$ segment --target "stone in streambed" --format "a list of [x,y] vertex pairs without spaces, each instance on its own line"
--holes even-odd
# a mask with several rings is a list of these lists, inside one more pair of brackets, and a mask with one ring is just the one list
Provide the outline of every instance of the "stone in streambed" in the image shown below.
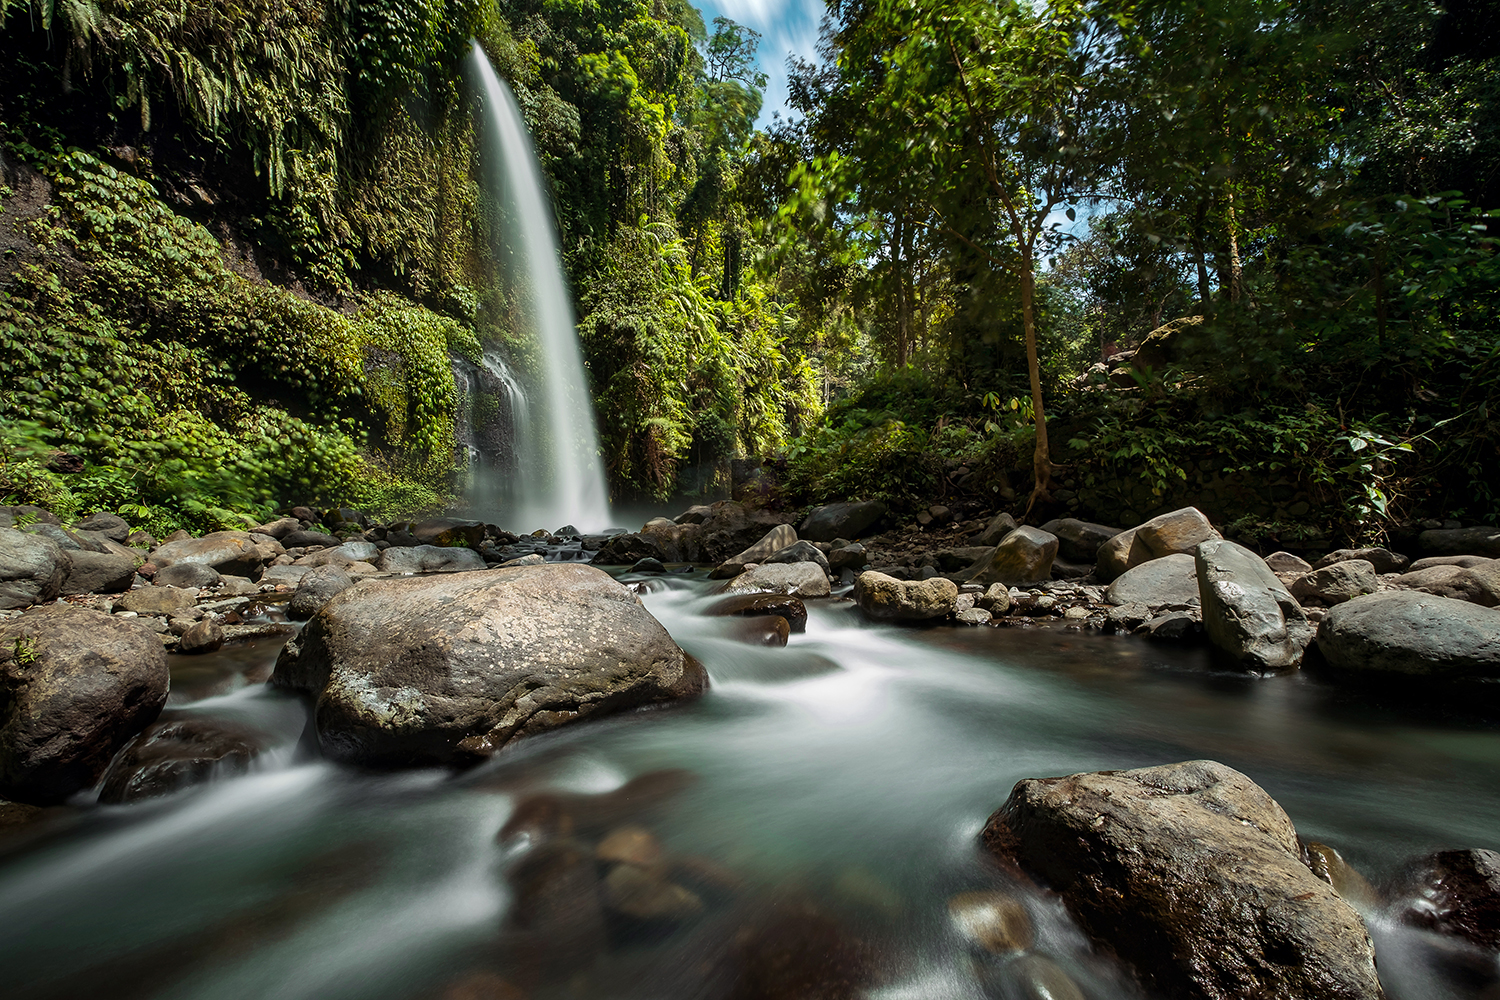
[[732,623],[728,631],[728,637],[747,644],[771,647],[785,647],[789,640],[791,628],[787,620],[779,615],[741,618]]
[[200,563],[211,567],[222,574],[240,575],[255,578],[263,566],[284,551],[282,546],[264,536],[258,541],[245,531],[226,531],[209,534],[197,539],[187,538],[163,544],[152,553],[151,562],[161,569],[180,563]]
[[482,522],[449,518],[434,518],[420,522],[412,527],[411,532],[418,545],[432,545],[442,547],[462,547],[473,548],[478,546],[484,538],[485,528]]
[[1488,850],[1452,850],[1431,854],[1409,865],[1397,881],[1393,896],[1402,900],[1398,918],[1405,924],[1460,938],[1488,952],[1500,951],[1500,853]]
[[69,554],[70,569],[61,590],[67,594],[101,594],[120,593],[130,588],[134,581],[140,560],[137,556],[87,551],[76,551]]
[[793,594],[803,597],[826,597],[832,592],[826,572],[818,564],[807,562],[792,563],[770,563],[757,566],[735,577],[726,587],[726,593],[737,594],[769,593],[774,594]]
[[100,802],[108,804],[126,803],[164,795],[219,777],[226,777],[247,772],[251,761],[267,748],[264,734],[234,723],[177,712],[154,723],[129,743],[114,761],[102,783]]
[[113,610],[155,615],[169,615],[173,612],[194,606],[197,601],[197,591],[170,586],[152,586],[139,588],[128,592],[113,603]]
[[1301,606],[1259,556],[1237,543],[1213,538],[1198,545],[1196,562],[1203,626],[1211,641],[1241,666],[1249,670],[1270,671],[1297,668],[1315,632]]
[[1464,601],[1486,607],[1500,606],[1500,560],[1488,560],[1463,567],[1455,566],[1433,567],[1423,571],[1405,574],[1396,582],[1434,595]]
[[1354,599],[1332,609],[1319,625],[1317,635],[1318,647],[1329,664],[1339,670],[1368,676],[1490,681],[1500,677],[1500,611],[1466,602],[1409,591],[1392,591]]
[[215,652],[223,646],[227,635],[222,626],[216,621],[205,619],[190,626],[181,636],[177,644],[176,651],[183,654],[191,655]]
[[1424,554],[1431,556],[1447,556],[1474,555],[1500,559],[1500,529],[1492,526],[1481,526],[1461,529],[1436,529],[1423,531],[1418,538],[1418,544]]
[[1318,842],[1309,842],[1303,848],[1304,861],[1315,875],[1332,886],[1338,895],[1363,914],[1372,914],[1381,907],[1382,901],[1379,892],[1333,848]]
[[0,528],[0,609],[21,609],[54,600],[58,596],[70,570],[72,560],[54,541],[10,528]]
[[1300,576],[1312,571],[1313,566],[1301,557],[1282,551],[1277,551],[1263,558],[1271,570],[1279,576]]
[[1192,506],[1161,515],[1111,538],[1099,547],[1096,562],[1096,572],[1101,580],[1112,581],[1128,570],[1148,561],[1174,554],[1193,554],[1200,542],[1221,537],[1201,511]]
[[763,563],[772,555],[792,545],[798,540],[795,530],[789,525],[777,525],[758,541],[731,558],[724,561],[710,573],[709,579],[731,579],[743,572],[747,565]]
[[1059,543],[1055,536],[1035,528],[1022,526],[1005,536],[990,556],[961,574],[961,580],[987,586],[996,582],[1012,586],[1024,583],[1049,580]]
[[808,615],[804,602],[795,595],[744,595],[725,598],[709,606],[703,613],[710,616],[775,616],[785,618],[793,632],[805,632]]
[[801,537],[814,542],[831,542],[839,538],[856,539],[864,535],[877,524],[887,511],[886,505],[878,501],[855,501],[824,505],[811,512],[796,533]]
[[1362,560],[1371,564],[1374,572],[1381,574],[1403,572],[1410,562],[1408,557],[1380,547],[1366,547],[1355,549],[1340,549],[1326,555],[1313,564],[1312,569],[1319,570],[1340,563],[1355,560]]
[[185,588],[194,590],[211,588],[219,585],[223,576],[210,566],[200,563],[183,562],[167,566],[158,570],[152,578],[153,584],[159,587],[168,587]]
[[655,922],[677,922],[700,912],[705,908],[701,898],[679,885],[666,879],[659,870],[634,864],[623,863],[615,865],[606,877],[603,884],[603,896],[607,910],[638,921]]
[[785,563],[812,563],[818,566],[826,575],[831,573],[831,565],[827,557],[811,542],[801,539],[782,549],[778,550],[768,557],[761,561],[762,565]]
[[707,686],[704,669],[680,649],[629,590],[596,568],[566,563],[417,579],[368,581],[332,599],[282,652],[270,683],[316,698],[315,725],[324,754],[336,760],[383,766],[420,766],[486,758],[511,741],[588,718],[696,695]]
[[1371,943],[1360,916],[1302,863],[1293,823],[1269,795],[1240,773],[1213,761],[1192,761],[1168,766],[1021,781],[984,829],[983,842],[997,856],[1041,877],[1063,900],[1084,931],[1133,965],[1150,989],[1167,996],[1207,1000],[1273,996],[1281,1000],[1379,1000],[1382,996]]
[[1186,605],[1200,600],[1196,562],[1192,555],[1174,554],[1146,562],[1127,571],[1112,582],[1106,592],[1106,600],[1114,606],[1140,604],[1156,607],[1167,605]]
[[650,574],[663,574],[667,571],[664,565],[659,559],[648,557],[638,561],[632,566],[630,571],[635,573]]
[[991,612],[994,616],[1005,615],[1011,608],[1011,599],[1008,587],[1004,584],[997,583],[991,585],[980,595],[975,597],[975,607]]
[[452,573],[484,569],[486,565],[481,555],[472,549],[464,548],[450,548],[428,545],[411,546],[392,546],[381,553],[377,566],[381,572],[400,574]]
[[1300,577],[1290,585],[1290,593],[1300,601],[1316,600],[1328,605],[1334,605],[1346,602],[1355,598],[1379,592],[1380,584],[1374,564],[1365,560],[1348,560],[1324,565]]
[[1008,513],[1002,512],[997,514],[989,521],[984,529],[973,540],[976,545],[984,547],[993,547],[1018,527],[1016,520]]
[[841,574],[845,570],[861,571],[869,562],[868,555],[865,546],[859,543],[853,543],[833,549],[827,556],[831,574],[837,573]]
[[1097,558],[1099,547],[1121,533],[1124,529],[1069,518],[1051,520],[1042,525],[1040,530],[1055,535],[1059,540],[1059,554],[1064,560],[1092,566]]
[[166,656],[158,636],[137,624],[95,611],[52,605],[4,622],[0,630],[0,765],[0,798],[43,805],[58,803],[78,791],[92,786],[106,770],[116,751],[157,716],[165,703],[169,682]]
[[938,577],[923,581],[902,581],[876,571],[867,571],[856,578],[853,596],[861,611],[870,618],[889,621],[921,621],[945,618],[954,611],[959,589],[952,581]]
[[1452,566],[1462,568],[1472,568],[1478,566],[1488,565],[1494,561],[1488,557],[1467,555],[1457,556],[1436,556],[1419,559],[1412,563],[1407,569],[1408,574],[1418,572],[1440,566]]
[[955,928],[966,938],[986,951],[997,954],[1023,951],[1032,947],[1035,937],[1033,925],[1025,905],[1013,895],[997,891],[975,891],[962,893],[950,898],[947,904],[950,918]]
[[99,512],[87,516],[74,524],[73,528],[78,531],[98,532],[119,543],[125,543],[131,534],[130,525],[117,514],[106,512]]
[[297,589],[287,607],[287,618],[296,621],[306,621],[315,615],[329,600],[354,586],[354,579],[343,569],[335,564],[312,569],[299,581]]
[[614,829],[601,840],[596,848],[595,854],[600,861],[608,863],[625,863],[646,867],[656,866],[662,861],[663,853],[659,840],[647,829],[637,825],[628,825]]
[[298,548],[302,549],[311,548],[335,548],[342,544],[342,540],[336,536],[323,532],[311,530],[300,529],[287,533],[279,541],[285,549]]

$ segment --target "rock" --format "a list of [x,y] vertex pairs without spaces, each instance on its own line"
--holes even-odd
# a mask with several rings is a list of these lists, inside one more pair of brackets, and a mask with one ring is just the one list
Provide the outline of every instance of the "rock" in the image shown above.
[[238,575],[255,578],[263,566],[280,553],[277,543],[256,542],[248,532],[226,531],[210,534],[197,539],[190,538],[166,542],[153,552],[151,560],[158,568],[164,569],[177,563],[200,563],[211,567],[222,574]]
[[602,565],[632,565],[644,558],[653,558],[662,561],[665,555],[656,543],[642,533],[627,533],[613,536],[600,546],[592,562]]
[[997,545],[1008,535],[1017,528],[1017,523],[1009,513],[1002,512],[995,515],[986,526],[973,540],[977,546],[992,547]]
[[1147,623],[1153,617],[1150,607],[1144,604],[1126,604],[1110,608],[1106,614],[1106,621],[1118,630],[1131,631]]
[[1403,572],[1410,562],[1408,557],[1380,547],[1367,547],[1365,548],[1336,550],[1321,558],[1313,565],[1312,569],[1320,570],[1347,561],[1362,560],[1371,564],[1375,573],[1383,574]]
[[70,568],[62,589],[65,594],[92,594],[119,593],[126,590],[134,583],[138,561],[136,556],[86,551],[77,551],[69,554]]
[[472,549],[462,548],[447,548],[429,545],[418,545],[409,547],[393,546],[383,551],[376,566],[380,571],[395,574],[448,573],[485,569],[486,565],[481,555]]
[[980,595],[975,598],[975,604],[978,608],[989,611],[994,616],[1000,616],[1006,614],[1011,608],[1011,599],[1008,586],[1001,583],[992,584]]
[[1348,864],[1337,850],[1322,843],[1309,842],[1303,848],[1304,860],[1314,875],[1331,885],[1341,898],[1363,914],[1373,914],[1381,905],[1380,895],[1361,874]]
[[1106,591],[1106,600],[1113,605],[1141,604],[1156,607],[1167,605],[1186,605],[1199,600],[1198,574],[1195,557],[1183,554],[1173,554],[1162,558],[1148,561],[1132,568],[1114,580]]
[[1261,671],[1297,668],[1315,632],[1301,607],[1260,557],[1240,544],[1214,538],[1199,545],[1196,560],[1203,625],[1211,641],[1243,668]]
[[795,530],[790,525],[778,525],[770,530],[766,535],[754,544],[717,566],[710,574],[710,579],[731,579],[742,573],[747,565],[763,563],[772,555],[792,545],[798,540]]
[[335,548],[342,544],[342,540],[336,536],[322,532],[298,528],[288,533],[279,540],[285,549],[303,548]]
[[1263,558],[1270,570],[1279,575],[1295,575],[1299,576],[1312,571],[1313,566],[1302,558],[1287,552],[1277,551]]
[[0,528],[0,610],[25,608],[54,600],[58,596],[71,568],[71,558],[52,540],[9,528]]
[[331,599],[354,586],[355,581],[345,570],[337,566],[316,567],[302,577],[292,598],[287,607],[287,617],[294,621],[305,621],[311,618]]
[[858,539],[874,528],[887,511],[886,505],[879,501],[855,501],[829,504],[817,508],[809,514],[797,531],[799,537],[815,542],[830,542],[837,538]]
[[1280,806],[1245,776],[1215,761],[1194,761],[1166,766],[1019,782],[983,831],[984,844],[1001,859],[1035,873],[1060,895],[1082,929],[1135,967],[1150,990],[1164,996],[1213,1000],[1274,996],[1281,1000],[1377,1000],[1382,996],[1370,939],[1358,914],[1301,862],[1295,830]]
[[194,624],[182,634],[175,649],[181,654],[194,655],[215,652],[223,646],[226,636],[225,631],[219,623],[213,620],[205,619]]
[[475,548],[482,542],[485,532],[483,522],[448,518],[434,518],[420,522],[413,527],[411,532],[418,545],[433,545],[441,547],[462,547]]
[[216,570],[206,564],[182,562],[171,565],[158,570],[151,579],[155,585],[181,588],[204,589],[218,586],[222,580],[222,575]]
[[612,869],[604,880],[603,895],[607,909],[633,919],[644,921],[679,921],[703,911],[702,899],[688,890],[664,878],[659,872],[631,864],[618,864]]
[[61,519],[45,509],[34,505],[20,505],[0,507],[0,520],[9,519],[4,527],[13,527],[19,524],[42,524],[61,525]]
[[1488,850],[1450,850],[1431,854],[1408,866],[1399,879],[1393,895],[1400,900],[1399,917],[1402,923],[1462,939],[1488,952],[1500,951],[1500,853]]
[[125,543],[130,547],[142,549],[149,551],[157,547],[158,543],[155,537],[148,532],[143,530],[132,531]]
[[829,559],[812,543],[805,540],[801,540],[777,551],[761,561],[762,565],[789,563],[812,563],[818,566],[825,575],[832,573]]
[[218,587],[219,596],[223,597],[246,596],[258,594],[260,590],[260,585],[245,578],[233,576],[221,577]]
[[1372,562],[1356,559],[1324,565],[1304,575],[1291,584],[1290,593],[1300,601],[1315,599],[1329,606],[1343,603],[1356,597],[1377,593],[1380,589],[1380,582]]
[[264,735],[252,729],[222,720],[173,712],[165,715],[128,743],[110,767],[103,781],[99,801],[106,804],[121,804],[164,795],[220,777],[226,777],[247,772],[251,761],[267,748]]
[[595,850],[596,859],[606,863],[624,863],[647,867],[657,866],[662,861],[663,853],[659,840],[646,828],[636,825],[628,825],[614,829],[601,840]]
[[1059,554],[1067,561],[1094,565],[1100,546],[1123,531],[1122,529],[1069,518],[1052,520],[1041,526],[1041,530],[1054,535],[1059,538]]
[[1321,653],[1332,667],[1355,673],[1396,677],[1427,677],[1452,680],[1500,678],[1500,611],[1461,601],[1409,591],[1392,591],[1354,599],[1332,609],[1319,625],[1317,639]]
[[99,512],[87,516],[72,526],[77,531],[87,531],[100,533],[119,543],[125,543],[131,535],[131,528],[125,520],[116,514],[108,512]]
[[1465,601],[1487,607],[1500,606],[1500,560],[1493,560],[1469,567],[1442,567],[1405,575],[1397,582],[1406,582],[1411,578],[1433,575],[1448,570],[1441,578],[1430,580],[1415,588],[1434,595]]
[[950,919],[957,930],[966,938],[986,951],[997,954],[1024,951],[1032,947],[1035,939],[1034,929],[1027,909],[1019,899],[1007,893],[996,891],[976,891],[962,893],[950,898],[947,905]]
[[317,523],[320,519],[318,513],[306,506],[297,506],[292,508],[288,512],[290,516],[302,522],[311,523]]
[[113,610],[143,614],[168,615],[175,611],[194,606],[197,600],[196,591],[168,586],[152,586],[139,588],[126,593],[113,603]]
[[[1055,961],[1040,953],[1028,953],[1019,956],[995,970],[986,969],[983,977],[987,985],[990,978],[1001,978],[1007,984],[999,991],[1002,996],[1016,1000],[1088,1000],[1075,982]],[[986,994],[991,995],[987,987]]]
[[527,566],[543,565],[547,562],[543,556],[537,553],[533,553],[528,555],[505,561],[500,564],[499,568],[509,568]]
[[957,611],[954,618],[957,623],[962,625],[975,626],[988,624],[994,617],[991,611],[975,607]]
[[1120,533],[1099,546],[1095,571],[1101,580],[1112,581],[1128,570],[1150,560],[1174,554],[1193,554],[1200,542],[1221,537],[1197,508],[1189,507],[1155,517],[1137,527]]
[[696,695],[708,684],[702,667],[683,652],[629,590],[592,566],[563,563],[430,578],[368,581],[331,600],[281,653],[270,683],[304,693],[316,699],[315,726],[324,754],[334,760],[381,766],[422,766],[487,758],[509,742],[592,717]]
[[24,533],[51,540],[62,550],[69,553],[81,550],[100,552],[107,551],[98,539],[102,537],[84,534],[68,530],[58,525],[47,523],[35,523],[20,529]]
[[743,616],[747,617],[776,616],[786,619],[793,632],[805,632],[808,615],[805,604],[800,598],[792,595],[745,595],[725,598],[708,607],[703,614],[710,616]]
[[986,586],[997,582],[1011,586],[1050,579],[1053,560],[1057,553],[1059,542],[1055,536],[1028,526],[1022,526],[1012,531],[999,543],[990,557],[962,574],[962,580]]
[[674,519],[674,523],[681,525],[686,524],[702,524],[712,513],[711,507],[704,505],[696,505],[689,508]]
[[507,917],[508,929],[522,938],[526,965],[537,970],[535,974],[563,976],[591,963],[606,943],[603,909],[596,862],[591,851],[574,840],[548,841],[525,853],[509,873],[514,899]]
[[167,697],[169,678],[165,651],[156,635],[138,624],[95,611],[51,605],[0,623],[0,766],[0,798],[42,805],[57,803],[95,784],[119,749],[158,715]]
[[1455,529],[1439,529],[1423,531],[1418,538],[1418,545],[1424,554],[1435,556],[1476,555],[1494,559],[1500,558],[1500,528],[1491,526]]
[[1471,568],[1490,564],[1495,560],[1480,556],[1462,555],[1460,556],[1437,556],[1418,559],[1407,568],[1407,573],[1414,573],[1440,566],[1452,566],[1462,568]]
[[315,567],[305,566],[286,565],[269,567],[259,579],[259,586],[296,587],[304,576],[311,572]]
[[251,529],[251,534],[262,534],[280,540],[290,533],[301,529],[301,523],[296,517],[285,517]]
[[842,573],[845,569],[858,571],[868,565],[868,555],[864,546],[859,543],[852,543],[842,547],[834,548],[827,557],[831,573]]
[[1188,612],[1171,612],[1153,617],[1143,625],[1142,632],[1149,638],[1168,641],[1180,641],[1199,634],[1203,629],[1203,624],[1199,616]]
[[631,568],[631,572],[639,573],[660,574],[665,573],[666,569],[663,563],[657,559],[648,557],[637,561]]
[[866,571],[856,579],[853,596],[861,611],[871,619],[893,621],[921,621],[947,617],[954,610],[959,588],[952,581],[938,577],[923,581],[901,581],[887,575],[873,571]]
[[1432,565],[1397,576],[1392,582],[1398,588],[1426,590],[1431,587],[1439,587],[1462,571],[1463,567],[1447,563],[1436,565]]
[[978,567],[979,563],[990,558],[994,551],[994,547],[974,546],[940,550],[932,554],[931,558],[942,571],[950,573]]
[[771,563],[757,566],[735,577],[726,587],[725,592],[731,594],[769,593],[774,594],[793,594],[803,597],[826,597],[832,592],[825,570],[814,563],[806,562],[792,563]]
[[351,563],[365,563],[374,564],[379,560],[382,550],[374,543],[362,540],[351,540],[335,547],[308,554],[296,560],[294,564],[315,567],[327,565],[342,565],[347,569]]
[[746,644],[773,647],[786,647],[792,630],[787,619],[779,616],[756,616],[742,618],[733,623],[729,631],[729,637]]

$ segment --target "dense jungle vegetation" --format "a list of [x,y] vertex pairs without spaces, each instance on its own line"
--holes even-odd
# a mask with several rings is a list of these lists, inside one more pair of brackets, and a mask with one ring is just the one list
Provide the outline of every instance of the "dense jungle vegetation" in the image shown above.
[[[479,184],[476,103],[464,66],[475,38],[517,92],[551,181],[615,499],[664,498],[685,487],[722,487],[731,456],[773,458],[788,503],[876,495],[905,510],[942,500],[1130,521],[1207,494],[1246,534],[1377,533],[1390,521],[1430,515],[1484,520],[1499,515],[1500,275],[1489,208],[1500,205],[1500,4],[1275,0],[1011,3],[1004,0],[830,0],[819,62],[792,66],[792,120],[757,128],[764,86],[754,32],[672,0],[0,0],[0,168],[0,496],[68,512],[107,507],[155,528],[229,526],[289,502],[349,503],[389,515],[440,507],[456,487],[455,390],[450,361],[498,344],[524,373],[529,351],[489,244],[494,218]],[[57,472],[59,451],[84,460],[83,472]]]

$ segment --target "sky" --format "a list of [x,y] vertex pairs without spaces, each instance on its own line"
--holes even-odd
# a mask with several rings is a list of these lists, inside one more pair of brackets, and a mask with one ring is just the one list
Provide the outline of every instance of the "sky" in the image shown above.
[[723,15],[762,34],[759,52],[760,69],[769,77],[759,124],[768,124],[774,111],[788,117],[785,103],[787,94],[787,56],[794,53],[806,59],[815,60],[819,25],[826,12],[822,0],[692,0],[702,12],[706,28],[711,32],[713,17]]

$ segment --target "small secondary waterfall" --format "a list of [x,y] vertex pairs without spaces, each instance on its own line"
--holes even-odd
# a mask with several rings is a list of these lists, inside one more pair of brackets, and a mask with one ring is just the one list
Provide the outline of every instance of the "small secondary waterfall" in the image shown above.
[[[475,501],[484,502],[484,492],[509,498],[497,517],[518,530],[573,524],[586,531],[606,528],[609,517],[608,497],[571,301],[562,271],[550,203],[526,125],[510,88],[496,75],[484,51],[476,43],[471,57],[485,100],[487,131],[486,188],[501,206],[501,242],[495,249],[497,260],[509,262],[531,338],[535,344],[539,384],[523,397],[514,417],[516,469],[502,489],[481,490]],[[486,368],[512,386],[515,382],[499,357],[486,357]]]

